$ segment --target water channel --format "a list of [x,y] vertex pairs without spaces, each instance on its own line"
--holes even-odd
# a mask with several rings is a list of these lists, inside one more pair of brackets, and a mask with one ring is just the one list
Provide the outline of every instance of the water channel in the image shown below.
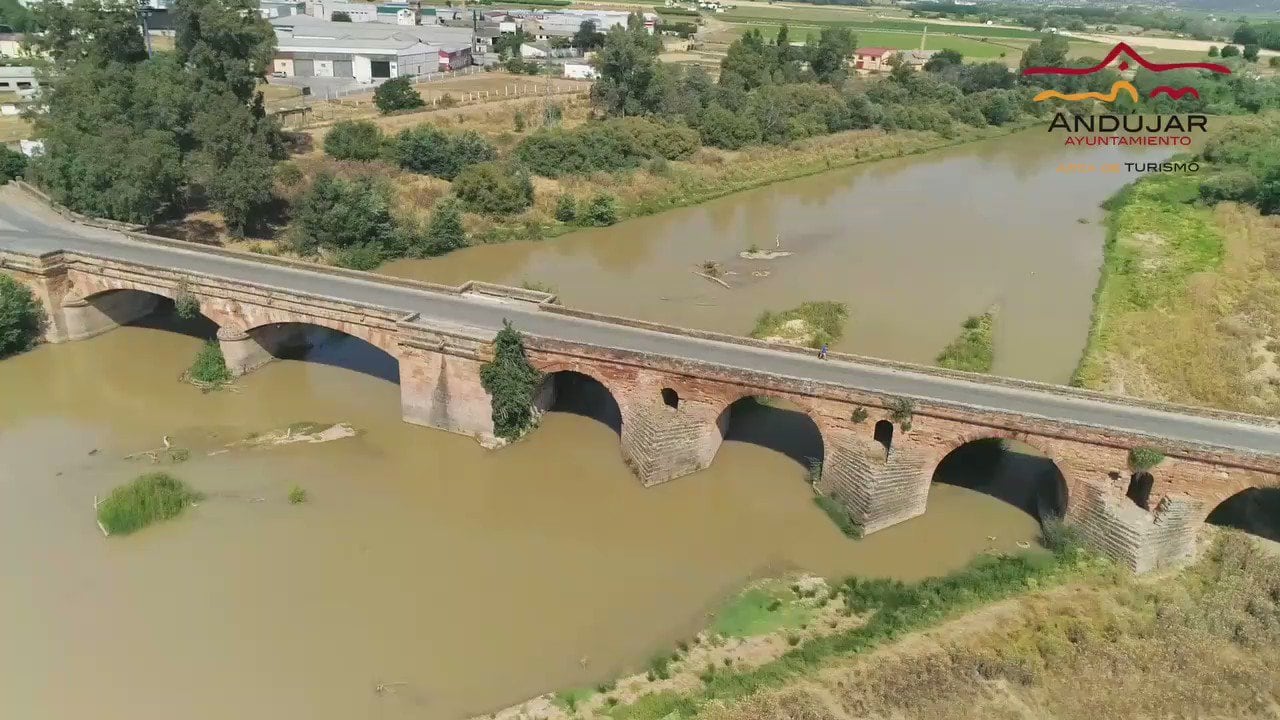
[[[844,538],[813,503],[803,467],[785,449],[813,441],[804,417],[765,406],[736,424],[710,470],[651,489],[643,489],[622,464],[615,431],[569,402],[519,445],[491,453],[465,438],[402,424],[393,361],[350,337],[318,334],[307,359],[278,361],[239,381],[235,392],[205,393],[176,381],[211,328],[160,321],[76,343],[43,347],[0,363],[0,717],[120,719],[263,717],[448,719],[481,712],[551,689],[596,682],[630,669],[706,624],[707,613],[750,577],[804,571],[835,577],[858,574],[914,579],[955,569],[985,550],[1010,551],[1036,536],[1037,523],[1014,491],[1008,503],[972,488],[1023,486],[1044,464],[1017,452],[994,464],[952,462],[938,472],[926,515],[856,542]],[[437,280],[530,278],[554,284],[568,304],[741,333],[760,309],[789,307],[804,299],[845,299],[855,312],[843,349],[925,361],[953,335],[963,317],[1000,302],[999,371],[1061,382],[1080,353],[1102,239],[1096,206],[1123,178],[1056,174],[1058,162],[1104,162],[1119,153],[1071,151],[1030,134],[802,180],[635,222],[542,243],[483,247],[392,270]],[[126,537],[103,538],[93,520],[92,500],[152,466],[123,456],[158,446],[165,434],[192,457],[171,469],[208,497],[181,518]],[[765,246],[777,234],[796,255],[768,264],[769,273],[724,292],[687,271],[699,260],[729,258],[753,241]],[[328,443],[223,451],[230,441],[299,421],[349,422],[360,436]],[[309,502],[291,506],[285,496],[294,484],[308,489]]]

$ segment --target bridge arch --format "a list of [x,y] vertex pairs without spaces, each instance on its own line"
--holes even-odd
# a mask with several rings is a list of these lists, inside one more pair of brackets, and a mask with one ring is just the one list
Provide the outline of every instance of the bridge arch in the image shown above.
[[175,300],[176,293],[168,289],[155,288],[90,286],[85,294],[70,294],[63,298],[63,311],[70,314],[69,318],[80,336],[95,335],[121,325],[139,326],[167,330],[208,340],[213,339],[219,328],[220,323],[211,308],[192,295],[198,307],[195,317],[179,317]]
[[1205,519],[1207,524],[1234,529],[1272,541],[1280,542],[1280,484],[1260,487],[1249,487],[1235,493],[1224,499],[1211,509]]
[[931,489],[939,483],[964,487],[994,497],[1018,508],[1042,522],[1052,517],[1062,517],[1066,515],[1070,498],[1070,485],[1061,465],[1047,452],[1033,444],[1019,433],[981,432],[964,437],[935,462],[928,482]]
[[394,346],[375,333],[352,334],[350,325],[325,320],[301,319],[292,321],[262,323],[242,330],[228,326],[220,335],[224,348],[224,354],[230,356],[228,345],[247,337],[255,348],[270,355],[269,359],[299,360],[351,370],[399,384],[399,355],[393,352]]
[[827,435],[820,420],[822,416],[809,404],[783,394],[765,392],[744,392],[726,403],[718,415],[716,423],[724,440],[756,445],[782,454],[803,466],[810,475],[810,479],[816,481],[825,462],[829,445]]
[[590,418],[604,425],[621,438],[624,421],[624,402],[621,397],[606,381],[574,364],[554,363],[540,368],[544,378],[534,403],[542,412],[561,412]]

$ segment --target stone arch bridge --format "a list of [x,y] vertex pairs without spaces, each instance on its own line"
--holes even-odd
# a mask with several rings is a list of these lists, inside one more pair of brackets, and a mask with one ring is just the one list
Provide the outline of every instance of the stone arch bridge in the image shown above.
[[[507,317],[524,333],[531,362],[546,374],[570,370],[596,379],[612,393],[621,413],[620,451],[641,482],[651,486],[695,472],[715,462],[733,402],[748,396],[766,396],[788,400],[812,418],[822,437],[825,458],[817,490],[840,500],[869,533],[923,514],[934,469],[948,453],[973,440],[997,438],[1022,440],[1052,458],[1067,482],[1067,513],[1092,544],[1139,572],[1179,562],[1189,556],[1198,527],[1213,508],[1239,491],[1280,481],[1280,430],[1267,419],[1116,398],[1065,388],[836,355],[829,360],[747,339],[670,328],[564,308],[547,294],[475,283],[453,288],[191,246],[154,237],[56,235],[26,240],[21,248],[0,236],[0,269],[31,288],[46,309],[46,341],[63,342],[92,337],[149,313],[161,299],[189,295],[219,328],[217,337],[234,372],[245,373],[269,361],[299,324],[326,327],[365,340],[398,360],[404,421],[470,435],[485,442],[494,439],[489,400],[479,381],[479,368],[491,355],[494,332]],[[1129,450],[1152,445],[1167,455],[1152,476],[1147,509],[1127,499]]]

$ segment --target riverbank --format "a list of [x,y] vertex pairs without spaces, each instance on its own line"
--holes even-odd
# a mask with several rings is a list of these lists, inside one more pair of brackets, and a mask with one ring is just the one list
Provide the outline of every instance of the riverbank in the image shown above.
[[1270,415],[1280,414],[1280,222],[1247,205],[1227,201],[1212,207],[1197,202],[1201,180],[1195,176],[1164,174],[1144,179],[1122,190],[1105,205],[1109,211],[1102,272],[1094,300],[1093,318],[1086,347],[1072,384],[1092,389],[1159,400]]
[[[604,699],[577,696],[570,709],[562,693],[548,704],[526,703],[485,717],[654,719],[767,720],[802,717],[817,720],[846,720],[852,717],[944,717],[955,718],[1026,717],[1082,718],[1217,714],[1240,718],[1266,717],[1280,694],[1280,679],[1270,670],[1279,659],[1280,560],[1237,532],[1208,531],[1197,564],[1178,572],[1140,579],[1097,560],[1060,561],[989,560],[950,577],[911,586],[852,580],[840,587],[842,601],[863,620],[823,638],[798,643],[781,658],[746,671],[706,667],[693,687],[657,692],[629,702],[620,701],[614,682],[598,687]],[[929,610],[919,612],[911,600],[923,591]],[[1216,670],[1230,664],[1232,674]]]

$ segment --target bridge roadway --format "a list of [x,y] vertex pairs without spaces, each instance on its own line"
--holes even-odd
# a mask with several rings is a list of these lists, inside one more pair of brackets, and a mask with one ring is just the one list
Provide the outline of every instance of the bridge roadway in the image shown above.
[[507,317],[523,332],[548,338],[649,353],[849,387],[879,393],[929,399],[983,409],[1041,417],[1272,456],[1280,456],[1280,426],[1177,413],[1083,397],[1077,397],[838,360],[684,336],[541,312],[528,304],[469,296],[457,296],[227,257],[206,252],[153,245],[113,232],[85,226],[68,221],[12,187],[0,189],[0,248],[33,254],[59,250],[78,251],[107,258],[243,281],[421,314],[423,320],[496,332]]

